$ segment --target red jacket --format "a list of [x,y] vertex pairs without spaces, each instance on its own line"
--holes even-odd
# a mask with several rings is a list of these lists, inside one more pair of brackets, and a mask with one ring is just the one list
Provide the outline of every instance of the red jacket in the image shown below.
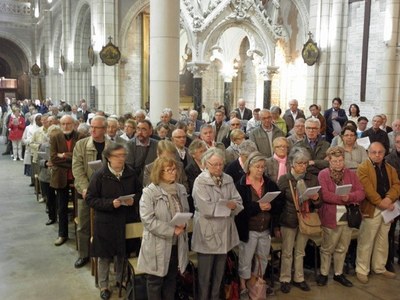
[[8,138],[12,141],[21,140],[24,132],[25,126],[25,120],[23,116],[21,115],[17,118],[13,115],[11,115],[8,126],[9,130],[9,134]]
[[320,172],[318,176],[318,180],[321,187],[322,196],[323,202],[322,207],[318,210],[322,226],[333,229],[337,227],[336,218],[336,209],[337,205],[354,204],[359,203],[365,199],[365,194],[364,189],[359,180],[355,172],[348,169],[344,168],[343,184],[352,184],[352,188],[350,192],[348,202],[344,202],[341,200],[341,196],[335,195],[336,185],[330,176],[330,168],[326,168]]

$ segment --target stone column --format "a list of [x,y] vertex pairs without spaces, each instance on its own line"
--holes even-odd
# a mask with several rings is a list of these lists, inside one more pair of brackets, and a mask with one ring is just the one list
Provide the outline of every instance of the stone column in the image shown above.
[[384,33],[388,33],[385,39],[386,48],[383,54],[381,81],[381,107],[383,113],[387,114],[388,120],[387,124],[390,125],[393,120],[398,118],[400,112],[398,100],[398,92],[399,86],[398,81],[399,75],[398,66],[397,49],[399,41],[399,16],[400,0],[389,0],[386,2],[385,21]]
[[179,49],[180,27],[180,0],[150,0],[150,94],[150,117],[153,122],[157,122],[163,109],[167,107],[171,108],[175,116],[178,116],[179,104]]
[[201,109],[202,103],[202,75],[209,65],[209,63],[205,62],[191,62],[187,64],[188,71],[189,70],[193,75],[193,97],[194,109],[198,111],[198,119],[201,120],[202,118],[202,107]]
[[271,106],[271,93],[272,79],[274,75],[278,72],[279,67],[273,66],[267,66],[266,69],[261,69],[261,71],[260,71],[264,78],[264,83],[263,102],[263,106],[261,107],[269,109]]

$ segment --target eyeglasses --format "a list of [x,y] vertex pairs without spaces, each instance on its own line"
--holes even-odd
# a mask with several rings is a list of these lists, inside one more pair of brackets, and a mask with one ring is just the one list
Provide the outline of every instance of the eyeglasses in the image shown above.
[[223,167],[223,163],[214,163],[206,162],[212,167]]
[[166,169],[162,171],[169,174],[172,174],[178,170],[176,168],[172,168],[170,169]]
[[385,151],[369,151],[370,154],[375,155],[384,155],[385,153]]
[[340,164],[344,162],[344,160],[343,159],[339,160],[332,160],[331,158],[330,163],[335,164]]
[[128,155],[126,153],[124,154],[113,154],[109,155],[112,157],[119,158],[124,158]]
[[172,138],[180,138],[178,139],[186,138],[186,136],[175,136]]
[[308,162],[294,162],[294,164],[303,166],[307,166],[308,164]]
[[240,123],[231,123],[232,126],[240,126]]
[[315,127],[306,127],[307,130],[311,130],[316,131],[320,129],[316,127]]
[[93,130],[97,130],[104,129],[106,128],[104,127],[91,126],[89,127]]

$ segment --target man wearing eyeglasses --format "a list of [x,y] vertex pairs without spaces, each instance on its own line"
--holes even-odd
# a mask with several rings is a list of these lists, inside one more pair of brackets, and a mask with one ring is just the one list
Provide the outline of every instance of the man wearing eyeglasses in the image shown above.
[[89,165],[89,162],[99,160],[103,160],[102,153],[105,148],[111,141],[106,137],[107,125],[107,121],[105,117],[101,116],[94,116],[91,121],[90,128],[90,136],[80,140],[77,142],[73,152],[72,165],[72,170],[75,180],[74,184],[77,191],[78,218],[77,227],[77,236],[79,257],[75,263],[75,268],[82,268],[89,260],[90,219],[90,209],[86,199],[87,191],[90,179],[94,171]]
[[315,175],[318,175],[319,171],[329,166],[329,162],[325,160],[326,156],[326,152],[330,145],[327,141],[324,140],[320,134],[320,121],[315,118],[310,118],[305,121],[305,133],[306,135],[303,141],[296,143],[295,146],[303,147],[311,154],[311,159],[308,165],[307,171]]
[[396,277],[396,273],[388,271],[385,266],[387,261],[388,253],[388,234],[390,227],[390,222],[386,224],[381,213],[385,210],[392,211],[396,208],[394,204],[399,197],[400,193],[400,184],[396,169],[384,161],[386,149],[380,142],[372,142],[368,150],[369,159],[360,164],[357,170],[357,174],[365,190],[366,198],[361,204],[361,211],[364,216],[359,230],[357,251],[356,268],[357,279],[364,284],[368,282],[368,275],[371,269],[376,274],[388,279],[392,279]]

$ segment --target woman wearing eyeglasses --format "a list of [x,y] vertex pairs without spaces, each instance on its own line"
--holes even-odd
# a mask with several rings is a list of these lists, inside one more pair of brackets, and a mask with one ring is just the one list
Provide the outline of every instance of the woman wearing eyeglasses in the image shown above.
[[[323,286],[327,284],[329,271],[332,257],[334,264],[334,275],[333,279],[344,286],[348,287],[352,287],[352,282],[347,279],[343,273],[343,268],[346,255],[351,240],[352,230],[348,225],[347,218],[346,205],[351,204],[358,204],[365,199],[365,195],[364,190],[356,174],[345,167],[345,152],[343,148],[336,146],[328,149],[327,156],[329,163],[329,167],[321,171],[318,176],[321,187],[323,202],[322,206],[319,211],[322,227],[323,236],[320,250],[321,260],[320,274],[316,281],[319,286]],[[336,187],[345,184],[352,184],[350,192],[344,195],[336,195]]]
[[287,173],[290,169],[290,165],[288,160],[289,144],[288,140],[284,137],[276,137],[273,142],[273,151],[274,153],[272,157],[266,159],[266,166],[265,175],[269,177],[274,183],[278,182],[279,178]]
[[356,129],[352,126],[347,126],[343,128],[341,135],[343,142],[344,155],[346,168],[348,168],[355,171],[359,165],[363,162],[368,159],[368,156],[365,149],[357,144],[356,139],[357,141],[357,134]]
[[288,173],[280,177],[278,181],[278,187],[282,192],[285,200],[282,205],[282,209],[279,220],[280,227],[280,231],[276,230],[275,234],[282,237],[282,250],[280,280],[282,293],[289,293],[291,288],[290,284],[292,276],[293,248],[294,250],[294,272],[292,284],[304,291],[309,291],[310,288],[304,279],[303,264],[303,259],[305,255],[305,249],[309,236],[299,231],[297,211],[294,201],[298,204],[301,213],[306,214],[311,211],[320,206],[319,194],[317,193],[308,197],[302,195],[308,187],[318,186],[318,180],[316,176],[306,170],[309,162],[311,158],[309,153],[305,148],[296,147],[291,150],[288,158],[291,168]]
[[220,149],[214,148],[210,148],[204,154],[202,158],[202,163],[205,169],[197,178],[194,183],[192,194],[194,201],[195,210],[192,241],[192,250],[198,253],[199,300],[218,300],[222,280],[224,272],[227,253],[233,248],[239,244],[239,238],[235,223],[234,218],[243,208],[241,198],[235,187],[234,183],[231,177],[223,172],[224,162],[224,154]]
[[138,260],[138,269],[147,274],[147,289],[148,299],[162,300],[163,299],[174,299],[176,286],[176,277],[178,273],[178,269],[184,272],[188,263],[188,244],[186,228],[186,224],[171,225],[170,222],[177,212],[189,212],[189,208],[186,190],[184,186],[176,182],[177,166],[176,162],[173,158],[167,157],[161,157],[156,159],[152,168],[150,176],[151,184],[147,187],[143,189],[143,193],[140,203],[140,216],[144,227],[142,243]]
[[[125,240],[125,223],[135,215],[138,220],[137,209],[142,187],[133,169],[125,165],[127,151],[123,144],[111,143],[103,150],[103,154],[108,164],[93,174],[88,188],[87,199],[89,206],[94,208],[95,212],[93,242],[93,250],[92,255],[98,258],[98,272],[100,292],[100,297],[105,300],[111,298],[111,292],[109,288],[109,266],[115,256],[116,258],[116,277],[117,285],[122,283],[122,267],[125,256],[126,245]],[[135,199],[131,198],[122,202],[118,197],[131,194],[135,194]]]

